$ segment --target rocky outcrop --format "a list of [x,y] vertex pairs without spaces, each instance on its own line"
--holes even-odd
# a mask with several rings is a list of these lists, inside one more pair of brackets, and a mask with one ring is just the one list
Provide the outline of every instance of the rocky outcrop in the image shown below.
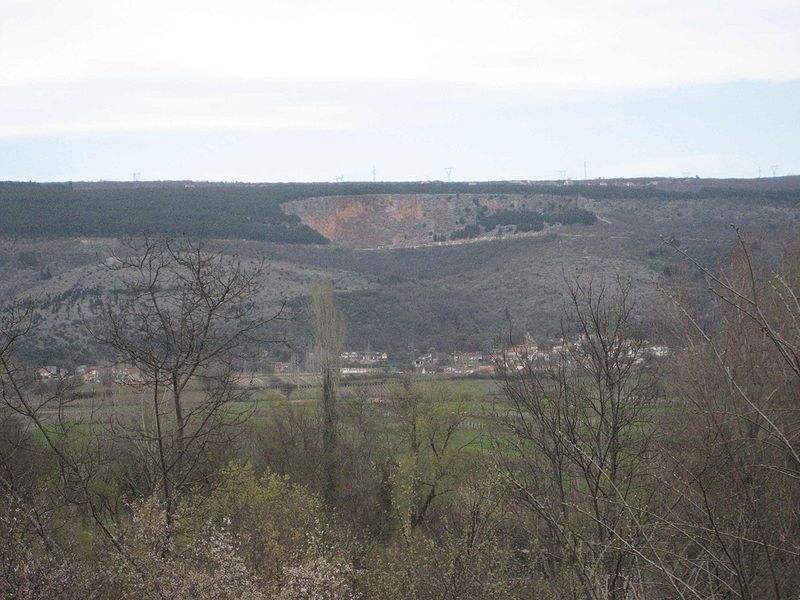
[[371,195],[319,197],[284,203],[284,211],[298,215],[303,223],[320,233],[332,242],[342,245],[361,248],[417,246],[450,236],[455,231],[477,222],[479,211],[493,211],[518,209],[537,210],[553,210],[578,201],[574,197],[539,195],[507,194],[379,194]]

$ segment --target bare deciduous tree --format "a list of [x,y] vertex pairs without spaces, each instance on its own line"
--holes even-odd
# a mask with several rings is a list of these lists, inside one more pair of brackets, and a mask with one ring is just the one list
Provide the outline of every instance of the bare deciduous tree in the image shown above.
[[170,521],[175,509],[176,497],[189,486],[203,480],[206,462],[212,451],[228,441],[227,432],[247,414],[230,408],[231,403],[245,398],[246,393],[239,384],[238,367],[265,325],[278,315],[264,316],[255,300],[264,266],[263,261],[248,262],[210,250],[200,241],[146,238],[124,242],[122,251],[109,257],[105,264],[122,286],[120,294],[104,303],[104,318],[101,325],[93,330],[94,335],[112,348],[120,361],[139,369],[131,384],[149,396],[150,410],[143,413],[140,421],[114,420],[113,434],[128,439],[141,454],[150,470],[147,477],[151,490],[137,490],[145,495],[159,489]]
[[[113,502],[108,493],[109,487],[103,473],[110,459],[107,451],[96,437],[79,435],[85,426],[94,422],[94,412],[92,406],[86,419],[65,416],[75,402],[68,383],[60,379],[49,385],[40,385],[33,377],[31,371],[18,362],[17,353],[24,339],[30,334],[37,319],[36,311],[31,303],[11,303],[0,318],[0,395],[4,416],[19,417],[21,426],[35,433],[40,439],[43,459],[52,464],[51,484],[47,494],[33,494],[27,498],[23,497],[13,479],[16,474],[12,471],[2,476],[2,484],[6,498],[12,501],[4,507],[25,515],[28,530],[36,533],[49,555],[48,560],[58,561],[65,549],[54,539],[49,519],[55,509],[65,504],[82,509],[83,515],[96,525],[105,538],[135,570],[139,567],[125,552],[109,521]],[[24,441],[23,436],[7,458],[12,457]]]
[[[526,506],[543,526],[540,534],[546,552],[539,566],[555,588],[572,589],[572,594],[598,599],[623,599],[636,578],[629,544],[635,539],[647,498],[639,479],[642,467],[648,462],[651,431],[649,411],[658,396],[654,381],[642,370],[643,342],[634,336],[634,308],[628,284],[618,280],[611,290],[602,282],[579,277],[567,283],[570,327],[565,327],[564,336],[572,335],[574,340],[564,340],[557,360],[545,362],[534,355],[501,355],[497,361],[500,387],[513,406],[503,421],[507,435],[501,438],[500,464],[522,505]],[[570,570],[578,581],[563,578]]]
[[758,256],[735,227],[737,244],[728,267],[712,270],[672,243],[673,249],[704,276],[709,294],[716,301],[717,321],[710,325],[702,322],[683,298],[668,292],[683,319],[685,350],[676,357],[676,377],[672,378],[671,392],[686,405],[664,452],[666,467],[660,486],[671,493],[668,511],[660,518],[672,535],[657,548],[658,564],[669,565],[670,576],[688,582],[694,597],[789,598],[798,592],[800,567],[800,445],[800,410],[797,401],[800,390],[800,248],[796,243],[786,249],[781,265]]

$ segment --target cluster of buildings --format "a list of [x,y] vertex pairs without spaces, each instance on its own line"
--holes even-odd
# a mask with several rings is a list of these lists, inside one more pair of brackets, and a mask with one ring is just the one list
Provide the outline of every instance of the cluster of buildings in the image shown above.
[[[514,370],[521,370],[533,364],[545,365],[564,360],[572,360],[582,355],[588,339],[583,336],[578,336],[572,340],[559,339],[549,350],[543,349],[527,334],[523,343],[487,353],[475,352],[455,352],[448,354],[430,352],[418,356],[413,363],[413,371],[420,374],[437,373],[466,376],[483,374],[490,375],[496,372],[498,366]],[[666,345],[653,345],[622,341],[622,349],[625,354],[633,358],[635,363],[641,363],[650,358],[662,358],[670,354]]]
[[345,352],[340,355],[340,365],[341,374],[368,374],[373,373],[388,366],[389,355],[385,352],[369,351],[351,351]]
[[345,352],[340,355],[340,360],[341,364],[346,365],[382,366],[388,363],[389,358],[387,352],[378,352],[367,350],[369,351],[351,351]]
[[60,368],[56,366],[44,366],[36,368],[36,374],[39,379],[46,380],[50,379],[63,378],[69,376],[68,370]]
[[[389,357],[388,353],[381,351],[364,350],[366,351],[347,351],[340,354],[340,366],[341,374],[367,374],[380,372],[389,366]],[[319,366],[312,349],[306,353],[303,361],[294,353],[289,361],[283,361],[275,362],[273,368],[274,375],[305,372],[314,372],[318,370]]]
[[491,375],[494,371],[494,364],[491,356],[480,352],[468,352],[457,351],[447,354],[438,354],[431,353],[420,356],[414,362],[414,371],[418,373],[430,373],[441,372],[446,374],[466,376],[480,374]]
[[38,367],[35,372],[37,377],[42,380],[63,379],[73,378],[82,383],[92,383],[97,384],[109,382],[129,385],[139,383],[143,381],[140,369],[130,365],[121,364],[110,366],[100,366],[80,365],[72,372],[66,369],[53,366]]
[[[511,346],[493,355],[493,362],[508,369],[522,370],[532,364],[544,365],[564,361],[570,362],[574,361],[579,362],[586,359],[589,355],[588,349],[589,339],[583,334],[577,336],[572,340],[559,339],[550,350],[542,350],[528,335],[524,344],[516,346]],[[619,340],[617,348],[606,348],[606,352],[613,353],[618,351],[621,355],[633,360],[634,364],[640,364],[649,359],[657,359],[666,357],[669,353],[669,348],[664,345],[658,345],[632,340]]]
[[[523,343],[490,352],[458,351],[447,353],[432,351],[417,355],[410,366],[411,371],[418,374],[430,374],[437,373],[455,376],[490,376],[495,373],[498,367],[515,370],[521,370],[533,364],[545,365],[562,360],[579,360],[587,341],[582,335],[570,340],[559,339],[549,350],[542,349],[530,335],[526,335]],[[140,369],[131,365],[120,364],[111,366],[79,365],[73,373],[55,366],[44,366],[36,369],[36,376],[42,380],[74,378],[82,383],[133,385],[144,382]],[[387,373],[390,367],[388,352],[367,350],[363,351],[347,351],[340,354],[340,371],[342,375],[365,375]],[[666,357],[669,353],[669,347],[662,345],[651,345],[622,341],[623,349],[638,362]],[[273,363],[273,374],[277,376],[289,374],[316,372],[313,356],[310,352],[303,361],[293,354],[290,361]],[[409,366],[394,365],[395,371],[406,370]]]

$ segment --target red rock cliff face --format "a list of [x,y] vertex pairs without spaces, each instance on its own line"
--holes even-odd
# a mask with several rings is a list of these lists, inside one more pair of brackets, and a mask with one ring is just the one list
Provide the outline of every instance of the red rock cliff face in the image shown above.
[[299,216],[305,224],[316,230],[333,242],[360,247],[408,245],[430,241],[434,234],[450,230],[458,223],[453,201],[446,196],[386,194],[380,195],[348,196],[313,198],[284,204],[284,209]]
[[388,194],[322,197],[289,202],[283,205],[285,211],[298,215],[305,224],[319,232],[334,243],[361,248],[412,246],[433,242],[439,236],[449,237],[452,232],[477,222],[478,207],[491,212],[507,209],[551,210],[555,207],[575,200],[567,197],[527,194],[463,194]]

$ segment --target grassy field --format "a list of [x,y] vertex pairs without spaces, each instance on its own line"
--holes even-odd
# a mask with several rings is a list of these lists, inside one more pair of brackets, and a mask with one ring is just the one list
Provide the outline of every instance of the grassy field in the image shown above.
[[[144,419],[149,421],[152,408],[152,396],[149,390],[116,384],[106,387],[96,384],[84,384],[71,390],[74,398],[59,410],[55,407],[42,411],[42,417],[54,423],[58,418],[68,423],[74,433],[100,431],[108,422],[133,423]],[[453,391],[448,400],[436,404],[436,408],[444,414],[460,414],[462,418],[460,426],[453,439],[453,443],[459,446],[466,445],[470,451],[479,451],[486,434],[497,431],[496,417],[506,406],[499,396],[497,384],[490,379],[455,379],[440,375],[410,375],[412,384],[425,383],[442,383],[451,386]],[[339,409],[343,434],[353,431],[358,421],[367,422],[374,432],[391,437],[395,436],[397,424],[392,404],[393,389],[400,385],[400,375],[381,378],[349,378],[342,381],[339,388]],[[318,376],[309,373],[290,377],[297,387],[287,397],[280,386],[249,389],[246,400],[231,402],[226,409],[229,413],[244,417],[251,428],[257,431],[264,428],[288,409],[302,415],[318,417],[322,391]],[[202,400],[203,391],[190,388],[184,394],[185,405],[190,409]],[[43,398],[49,384],[42,384]]]
[[[455,441],[459,444],[470,442],[476,450],[480,445],[481,438],[498,432],[498,419],[513,407],[504,396],[498,381],[490,378],[455,378],[444,374],[410,375],[391,374],[384,377],[343,378],[338,389],[339,409],[342,427],[346,430],[355,426],[357,419],[366,419],[390,434],[395,426],[396,413],[393,409],[393,397],[399,390],[404,377],[413,384],[437,383],[449,386],[452,392],[448,400],[437,403],[437,409],[446,414],[461,414],[461,424]],[[59,417],[76,425],[78,431],[94,428],[96,423],[108,422],[112,419],[131,421],[149,417],[152,406],[152,395],[148,390],[121,385],[101,386],[97,384],[85,384],[74,389],[77,397],[69,402],[61,412],[55,409],[42,411],[45,418],[53,421]],[[230,413],[245,416],[256,430],[288,409],[302,415],[319,416],[322,391],[319,375],[306,373],[287,375],[286,380],[297,386],[287,396],[283,384],[273,380],[272,386],[252,387],[247,391],[245,400],[228,403],[227,408]],[[188,388],[183,395],[187,407],[197,406],[204,392],[196,388]],[[648,414],[657,415],[674,410],[673,404],[667,402],[648,407]],[[267,381],[269,377],[260,377],[255,381]]]

